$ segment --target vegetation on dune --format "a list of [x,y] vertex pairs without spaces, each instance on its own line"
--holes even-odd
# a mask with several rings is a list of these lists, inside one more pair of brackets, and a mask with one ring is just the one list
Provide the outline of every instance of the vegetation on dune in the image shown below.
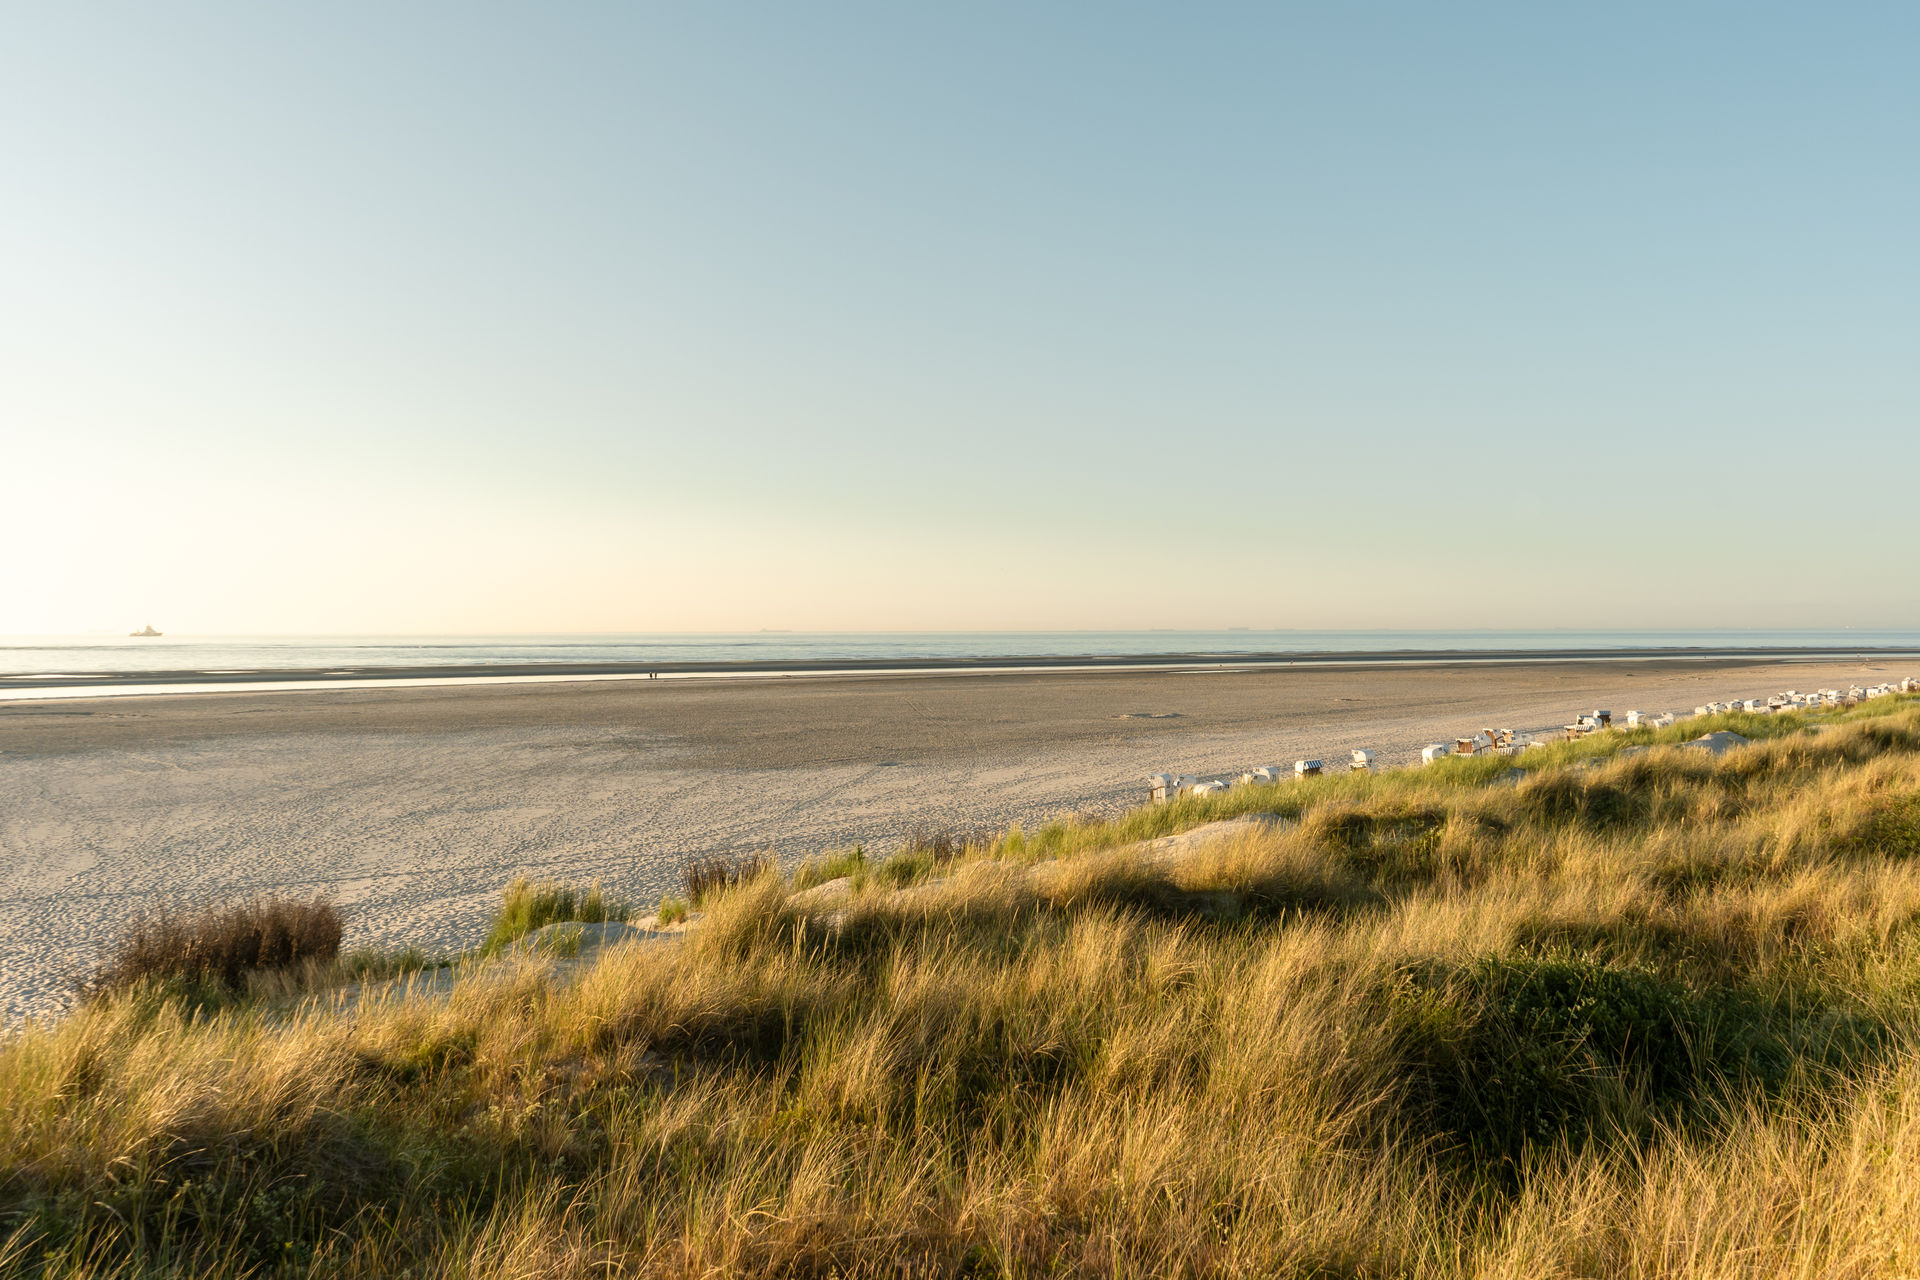
[[773,874],[777,867],[771,855],[751,854],[742,856],[708,856],[694,859],[683,864],[682,873],[686,901],[694,909],[702,908],[710,896]]
[[850,878],[862,883],[869,864],[863,848],[859,845],[803,860],[792,873],[792,884],[796,891],[803,891],[837,879]]
[[480,949],[481,956],[495,955],[537,930],[556,923],[601,923],[628,920],[632,911],[626,902],[607,896],[596,882],[584,889],[556,882],[518,878],[509,885],[488,935]]
[[267,895],[220,907],[182,912],[163,906],[135,917],[100,967],[81,985],[83,995],[96,997],[142,985],[169,985],[177,989],[209,989],[220,994],[243,992],[252,976],[268,971],[332,962],[339,954],[343,925],[339,911],[326,899],[299,900]]
[[[1920,705],[1890,697],[1846,715],[1715,718],[1761,742],[1721,757],[1672,746],[1719,724],[1609,735],[1490,762],[1286,783],[996,838],[813,865],[807,882],[853,877],[852,897],[815,910],[769,867],[702,883],[703,920],[677,945],[624,947],[565,981],[539,956],[465,970],[450,994],[364,998],[349,1019],[320,1001],[191,1006],[154,984],[134,984],[0,1046],[0,1271],[76,1274],[574,1276],[579,1274],[1536,1276],[1909,1275],[1920,1252],[1920,752]],[[1242,830],[1179,859],[1151,858],[1130,844],[1258,809],[1296,821]]]

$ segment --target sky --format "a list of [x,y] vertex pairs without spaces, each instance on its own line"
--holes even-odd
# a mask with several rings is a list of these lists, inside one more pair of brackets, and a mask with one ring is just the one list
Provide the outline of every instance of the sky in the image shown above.
[[149,621],[172,634],[1145,628],[1920,627],[1913,554],[1920,541],[1920,8],[1909,4],[702,4],[0,4],[0,634],[120,632]]

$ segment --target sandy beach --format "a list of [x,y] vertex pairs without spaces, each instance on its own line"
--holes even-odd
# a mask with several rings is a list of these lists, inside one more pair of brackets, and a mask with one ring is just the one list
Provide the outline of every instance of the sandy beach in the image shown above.
[[1594,707],[1686,710],[1703,701],[1888,679],[1914,663],[1868,661],[1637,661],[1230,670],[603,682],[187,695],[9,703],[0,710],[0,1010],[8,1019],[52,1010],[129,913],[148,901],[196,903],[267,890],[329,893],[349,909],[348,945],[464,948],[480,938],[501,887],[517,873],[601,882],[645,902],[674,887],[689,856],[774,849],[784,861],[855,841],[885,853],[914,828],[972,830],[1139,803],[1147,772],[1216,773],[1371,747],[1388,767],[1415,761],[1421,744],[1494,724],[1538,732]]

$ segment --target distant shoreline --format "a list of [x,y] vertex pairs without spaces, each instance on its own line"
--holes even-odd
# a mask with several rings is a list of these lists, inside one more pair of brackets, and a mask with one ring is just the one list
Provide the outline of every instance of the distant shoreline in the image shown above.
[[1665,662],[1812,662],[1851,658],[1920,658],[1920,646],[1702,646],[1690,647],[1356,651],[1024,656],[638,662],[633,661],[342,667],[206,671],[171,669],[85,674],[57,672],[0,676],[0,702],[65,698],[218,692],[285,691],[649,679],[679,680],[851,676],[914,676],[1229,670],[1249,671],[1307,667],[1512,666],[1558,663]]

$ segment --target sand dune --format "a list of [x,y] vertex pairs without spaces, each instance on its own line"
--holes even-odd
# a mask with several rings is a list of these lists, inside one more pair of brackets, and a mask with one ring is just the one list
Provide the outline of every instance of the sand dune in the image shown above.
[[1370,746],[1387,766],[1414,761],[1422,743],[1491,724],[1542,730],[1594,706],[1687,709],[1703,700],[1877,680],[1905,672],[1880,663],[1627,662],[1298,670],[597,683],[159,697],[0,706],[0,1009],[11,1017],[58,1008],[67,982],[143,901],[204,901],[258,890],[327,891],[349,907],[349,944],[459,949],[480,939],[500,887],[517,872],[603,882],[648,901],[676,883],[679,863],[690,854],[775,848],[785,859],[856,841],[884,851],[915,827],[993,828],[1081,809],[1112,811],[1139,801],[1144,774],[1161,769],[1204,774]]

